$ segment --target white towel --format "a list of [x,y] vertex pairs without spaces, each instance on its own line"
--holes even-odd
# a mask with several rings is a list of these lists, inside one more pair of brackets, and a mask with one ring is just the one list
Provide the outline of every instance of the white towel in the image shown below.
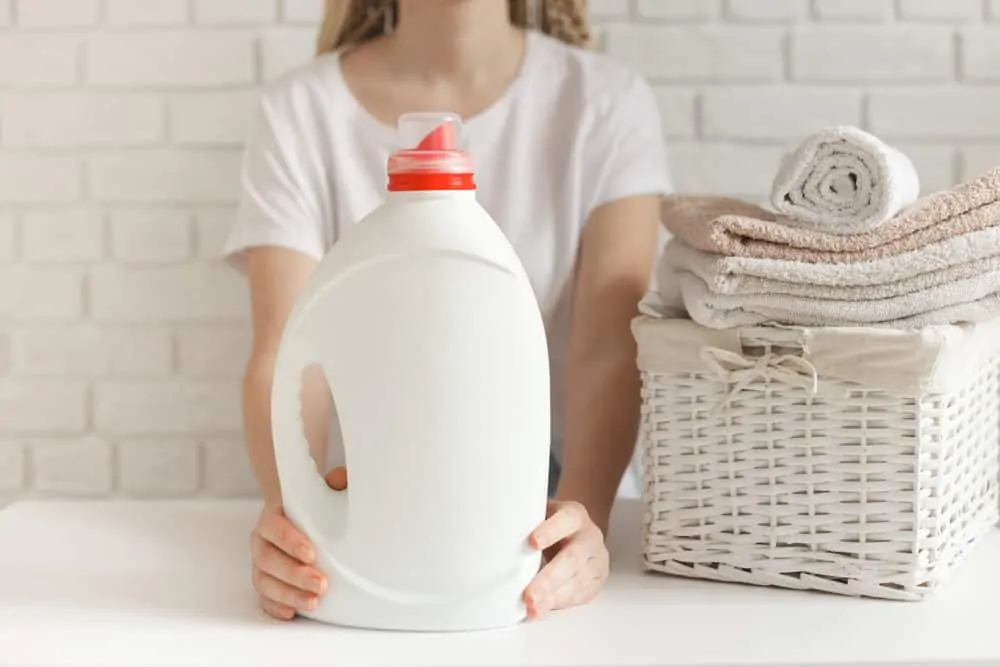
[[833,126],[808,136],[783,162],[772,186],[771,203],[777,212],[795,220],[804,227],[832,234],[855,234],[873,230],[914,202],[919,195],[920,185],[916,169],[908,157],[871,134],[852,126]]
[[[1000,272],[1000,225],[956,236],[905,253],[846,264],[818,263],[792,260],[726,256],[695,249],[675,237],[669,241],[657,265],[658,281],[666,281],[676,271],[692,272],[703,280],[712,293],[733,295],[750,294],[781,294],[840,300],[881,299],[917,291],[990,272]],[[996,204],[997,215],[1000,220],[1000,204]]]
[[697,323],[712,329],[719,329],[766,324],[813,326],[863,326],[913,329],[936,324],[954,324],[992,319],[1000,313],[1000,273],[990,273],[891,298],[865,301],[842,301],[778,295],[743,295],[737,296],[713,294],[703,280],[691,273],[681,271],[661,286],[661,312],[676,314],[679,305]]

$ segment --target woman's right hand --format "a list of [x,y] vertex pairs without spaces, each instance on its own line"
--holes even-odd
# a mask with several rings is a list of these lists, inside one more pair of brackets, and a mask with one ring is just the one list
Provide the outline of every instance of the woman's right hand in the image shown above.
[[[314,545],[285,515],[280,505],[266,504],[261,512],[251,537],[251,551],[253,564],[252,581],[263,609],[268,615],[281,620],[290,620],[299,612],[314,610],[320,598],[327,590],[328,582],[321,572],[314,567],[316,556]],[[342,468],[336,468],[325,477],[327,482],[334,490],[343,490],[347,486],[346,471]]]

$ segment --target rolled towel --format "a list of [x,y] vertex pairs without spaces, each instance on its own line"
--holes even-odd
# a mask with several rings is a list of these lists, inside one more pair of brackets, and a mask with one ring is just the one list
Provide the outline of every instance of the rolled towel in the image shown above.
[[675,195],[664,197],[661,204],[661,220],[668,231],[691,246],[707,252],[736,257],[754,257],[809,262],[850,263],[896,255],[962,234],[1000,225],[1000,220],[985,209],[1000,200],[1000,166],[957,186],[921,197],[905,210],[870,232],[847,236],[804,228],[763,208],[738,200],[720,197]]
[[920,183],[916,169],[907,156],[869,133],[852,126],[836,126],[824,129],[807,137],[784,161],[773,183],[771,194],[771,204],[777,212],[796,221],[805,227],[837,235],[857,234],[875,229],[914,202],[919,197]]
[[[663,282],[678,270],[693,273],[705,282],[712,293],[732,295],[751,294],[778,294],[840,300],[881,299],[910,293],[987,273],[1000,273],[1000,226],[956,236],[906,253],[849,264],[818,263],[750,257],[727,257],[695,249],[676,238],[669,241],[657,265],[658,281]],[[1000,202],[982,209],[1000,221]]]

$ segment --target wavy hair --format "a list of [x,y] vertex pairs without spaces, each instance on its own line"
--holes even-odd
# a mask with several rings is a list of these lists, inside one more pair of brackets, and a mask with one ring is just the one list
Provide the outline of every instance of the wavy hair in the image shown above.
[[[387,27],[393,25],[397,15],[395,0],[326,0],[323,20],[317,40],[316,49],[317,54],[322,54],[362,43],[385,34]],[[592,46],[592,37],[586,4],[586,0],[508,0],[511,22],[520,27],[533,27],[570,45],[588,48]]]

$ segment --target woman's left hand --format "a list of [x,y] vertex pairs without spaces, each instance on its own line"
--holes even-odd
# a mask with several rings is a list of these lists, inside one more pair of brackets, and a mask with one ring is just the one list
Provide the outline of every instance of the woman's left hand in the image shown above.
[[531,547],[542,550],[544,566],[525,590],[524,598],[527,605],[529,618],[536,619],[551,611],[583,604],[595,598],[601,591],[609,575],[609,556],[602,531],[592,520],[582,503],[570,501],[548,501],[547,518],[529,537]]

